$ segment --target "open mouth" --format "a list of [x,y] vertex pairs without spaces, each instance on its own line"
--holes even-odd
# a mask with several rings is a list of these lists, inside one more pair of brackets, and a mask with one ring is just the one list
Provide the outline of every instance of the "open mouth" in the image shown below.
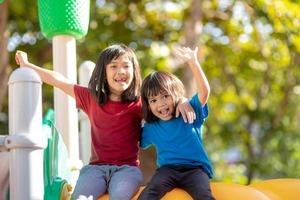
[[157,112],[163,117],[168,117],[170,114],[170,109],[168,108],[164,108],[166,109],[162,109]]
[[123,84],[121,83],[126,83],[127,79],[125,78],[117,78],[119,79],[114,79],[115,82],[119,83]]

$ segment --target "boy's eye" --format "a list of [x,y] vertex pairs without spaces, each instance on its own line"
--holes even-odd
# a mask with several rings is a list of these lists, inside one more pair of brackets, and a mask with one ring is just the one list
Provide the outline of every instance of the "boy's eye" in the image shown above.
[[166,94],[163,96],[166,100],[170,95],[169,94]]

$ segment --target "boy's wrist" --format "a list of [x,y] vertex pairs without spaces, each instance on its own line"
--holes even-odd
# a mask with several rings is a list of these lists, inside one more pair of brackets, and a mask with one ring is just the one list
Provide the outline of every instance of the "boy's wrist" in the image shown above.
[[190,61],[186,63],[188,64],[188,65],[192,67],[197,66],[197,67],[201,67],[200,63],[197,61]]

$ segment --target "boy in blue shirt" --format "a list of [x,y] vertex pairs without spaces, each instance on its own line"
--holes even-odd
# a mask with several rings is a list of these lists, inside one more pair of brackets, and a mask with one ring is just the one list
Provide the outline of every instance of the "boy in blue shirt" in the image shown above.
[[177,56],[187,62],[194,75],[197,82],[198,92],[189,101],[195,111],[196,119],[192,124],[185,123],[181,117],[175,119],[174,114],[178,100],[184,96],[184,87],[181,81],[175,76],[166,72],[154,72],[145,78],[142,85],[142,110],[144,118],[146,122],[143,128],[140,147],[146,148],[154,144],[157,154],[157,164],[159,167],[149,183],[139,197],[138,200],[157,200],[164,196],[167,192],[177,187],[185,190],[196,200],[214,200],[210,187],[209,180],[213,175],[211,164],[205,151],[202,143],[201,134],[201,128],[204,121],[208,114],[207,103],[210,91],[210,88],[206,77],[198,61],[197,55],[199,51],[197,47],[193,50],[184,47],[178,49],[176,53]]

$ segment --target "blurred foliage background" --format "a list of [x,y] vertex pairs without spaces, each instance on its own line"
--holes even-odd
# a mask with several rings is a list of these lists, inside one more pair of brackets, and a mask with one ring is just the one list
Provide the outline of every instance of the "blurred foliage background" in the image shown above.
[[[112,43],[124,43],[134,49],[138,57],[143,76],[154,70],[167,70],[179,76],[186,86],[188,96],[192,95],[195,87],[191,72],[181,63],[173,57],[172,50],[176,45],[199,46],[201,50],[201,63],[211,85],[211,95],[209,101],[210,112],[203,131],[204,144],[213,163],[215,174],[214,181],[220,181],[247,184],[259,179],[278,178],[282,177],[299,178],[300,164],[300,67],[300,0],[138,0],[97,0],[91,2],[89,31],[86,37],[77,41],[77,65],[86,60],[95,61],[101,50]],[[20,49],[29,52],[29,58],[33,63],[52,69],[52,42],[44,38],[40,31],[37,8],[37,1],[17,0],[4,0],[0,6],[0,134],[8,134],[8,117],[7,80],[10,73],[16,66],[14,59],[15,50]],[[151,149],[141,155],[142,167],[147,180],[155,168],[155,151]],[[53,107],[52,87],[43,85],[43,110]]]

